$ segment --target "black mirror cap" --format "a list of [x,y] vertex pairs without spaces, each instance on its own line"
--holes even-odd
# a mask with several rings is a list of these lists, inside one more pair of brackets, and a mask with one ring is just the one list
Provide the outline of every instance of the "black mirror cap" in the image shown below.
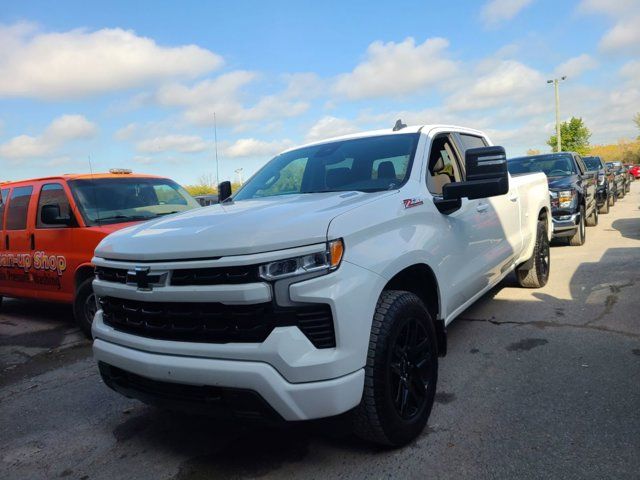
[[231,186],[231,182],[229,181],[224,181],[219,184],[218,189],[218,201],[221,203],[231,197],[232,193]]
[[466,150],[465,154],[466,180],[470,181],[507,177],[507,162],[505,149],[500,146],[490,146],[486,147],[474,148]]
[[71,225],[71,218],[68,216],[62,217],[60,214],[60,206],[57,204],[50,204],[42,206],[40,214],[42,223],[49,225]]

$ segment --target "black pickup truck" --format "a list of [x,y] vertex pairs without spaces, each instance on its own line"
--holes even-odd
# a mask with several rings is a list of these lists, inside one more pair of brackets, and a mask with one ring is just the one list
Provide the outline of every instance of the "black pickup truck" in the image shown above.
[[595,226],[598,222],[598,210],[596,202],[596,193],[597,173],[589,171],[579,154],[572,152],[554,153],[513,158],[508,161],[509,172],[513,175],[536,172],[543,172],[547,175],[551,200],[554,238],[568,238],[570,245],[577,246],[584,244],[586,236],[586,226]]
[[627,185],[627,179],[628,175],[621,162],[617,161],[607,162],[606,165],[613,173],[615,178],[616,190],[616,198],[619,199],[624,198],[624,197],[628,190]]
[[582,158],[589,171],[597,175],[596,200],[599,213],[605,214],[609,213],[610,206],[614,206],[617,192],[615,177],[614,172],[608,168],[599,156],[588,156]]

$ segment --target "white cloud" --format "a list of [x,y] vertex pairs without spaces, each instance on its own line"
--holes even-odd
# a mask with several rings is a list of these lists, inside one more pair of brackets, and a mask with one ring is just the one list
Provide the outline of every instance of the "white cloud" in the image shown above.
[[257,73],[239,70],[221,75],[214,79],[208,79],[197,83],[191,87],[180,84],[173,84],[161,87],[156,94],[155,98],[158,103],[163,106],[184,108],[184,118],[192,124],[200,126],[212,126],[214,121],[213,115],[215,111],[218,125],[223,126],[237,126],[249,122],[255,122],[267,118],[271,119],[291,117],[299,115],[308,109],[309,104],[296,98],[304,89],[303,85],[309,78],[304,79],[297,76],[291,76],[289,85],[282,93],[264,96],[251,106],[245,106],[242,101],[242,89],[257,79]]
[[138,130],[139,126],[135,123],[131,123],[121,128],[114,133],[114,138],[120,141],[128,140],[133,137]]
[[145,153],[157,153],[171,151],[183,153],[196,153],[204,151],[208,148],[208,144],[201,137],[193,135],[187,135],[171,134],[142,140],[136,143],[135,147],[138,152]]
[[292,146],[292,142],[288,140],[268,142],[251,138],[247,138],[238,140],[224,150],[224,155],[230,158],[253,157],[264,157],[274,155]]
[[376,41],[369,45],[365,60],[355,67],[354,71],[339,76],[334,86],[335,92],[339,95],[352,99],[396,96],[413,93],[434,85],[455,74],[457,70],[457,64],[446,56],[449,43],[445,38],[431,38],[417,45],[414,39],[410,37],[399,43]]
[[555,70],[556,75],[565,75],[571,78],[577,77],[586,71],[596,68],[599,64],[589,54],[583,54],[578,56],[571,58],[558,66]]
[[616,20],[613,28],[606,32],[599,42],[599,48],[604,51],[610,53],[618,53],[623,52],[640,53],[640,29],[637,28],[640,23],[640,2],[637,0],[583,0],[579,5],[578,10],[584,13],[599,14],[606,15]]
[[497,62],[489,61],[479,67],[477,71],[469,76],[473,79],[470,85],[461,86],[456,93],[449,96],[447,100],[447,106],[453,110],[467,110],[484,109],[506,104],[518,99],[528,98],[531,93],[541,89],[545,84],[545,80],[541,73],[519,62],[512,60],[502,60]]
[[53,120],[45,129],[42,134],[36,136],[32,136],[24,134],[14,137],[7,142],[0,145],[0,158],[4,158],[15,160],[29,158],[49,156],[59,150],[66,142],[93,137],[97,131],[96,125],[89,121],[82,115],[64,115]]
[[357,132],[359,129],[352,121],[332,116],[325,116],[318,120],[310,129],[306,136],[306,140],[309,142],[317,141],[337,136],[339,136]]
[[494,26],[502,22],[510,20],[516,16],[534,0],[491,0],[483,6],[481,13],[481,17],[485,25],[490,26]]
[[0,52],[0,97],[29,97],[49,99],[73,98],[153,84],[166,79],[180,77],[193,78],[220,67],[223,62],[219,55],[195,45],[165,47],[157,45],[154,40],[136,35],[133,31],[116,28],[91,31],[84,29],[50,33],[39,31],[31,24],[18,24],[10,26],[0,26],[0,42],[3,46]]

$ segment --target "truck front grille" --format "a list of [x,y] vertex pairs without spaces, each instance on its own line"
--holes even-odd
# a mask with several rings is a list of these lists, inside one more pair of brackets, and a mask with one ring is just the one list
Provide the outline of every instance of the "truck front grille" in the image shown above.
[[[171,286],[198,286],[251,283],[261,281],[259,275],[257,265],[249,265],[247,266],[183,269],[177,269],[173,270],[169,282]],[[131,273],[126,269],[106,267],[96,267],[95,271],[97,278],[104,281],[125,284],[130,283],[135,284],[135,275]],[[149,275],[149,283],[157,283],[162,279],[162,275]]]
[[297,326],[316,348],[332,348],[336,345],[332,314],[329,305],[317,304],[293,307],[278,307],[270,303],[247,305],[226,305],[219,303],[173,303],[147,302],[128,300],[112,297],[104,297],[100,299],[104,322],[116,330],[145,337],[165,340],[207,343],[261,343],[267,338],[274,328],[281,326]]

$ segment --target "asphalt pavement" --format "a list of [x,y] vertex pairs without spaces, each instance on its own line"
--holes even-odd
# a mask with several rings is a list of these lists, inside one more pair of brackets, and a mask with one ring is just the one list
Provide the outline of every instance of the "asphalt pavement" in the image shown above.
[[599,227],[588,228],[584,247],[555,246],[551,251],[552,272],[547,287],[537,290],[519,289],[510,276],[449,326],[449,354],[441,360],[436,404],[424,434],[410,446],[397,450],[379,449],[349,436],[335,422],[319,422],[280,428],[249,425],[165,412],[119,396],[102,384],[88,344],[73,325],[69,307],[5,300],[0,316],[0,479],[114,479],[309,478],[564,478],[640,478],[640,184],[632,184],[632,193],[620,200],[608,215],[601,215]]

